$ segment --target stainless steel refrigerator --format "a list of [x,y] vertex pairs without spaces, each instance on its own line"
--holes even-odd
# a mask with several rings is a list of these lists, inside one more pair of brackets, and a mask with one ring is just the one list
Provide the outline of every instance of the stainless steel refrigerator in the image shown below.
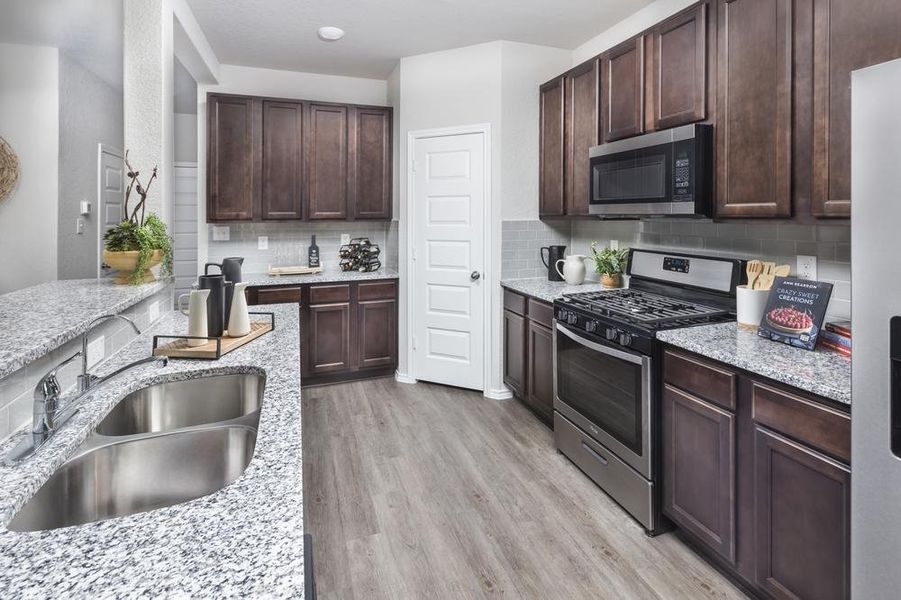
[[901,59],[853,72],[852,78],[852,308],[853,344],[852,371],[852,433],[851,566],[852,598],[863,600],[901,597],[901,426],[901,317],[901,292]]

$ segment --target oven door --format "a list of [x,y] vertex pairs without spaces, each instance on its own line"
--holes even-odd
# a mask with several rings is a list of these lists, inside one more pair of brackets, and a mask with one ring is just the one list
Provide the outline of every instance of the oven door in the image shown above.
[[554,332],[554,408],[647,479],[651,479],[651,357],[588,339],[557,322]]

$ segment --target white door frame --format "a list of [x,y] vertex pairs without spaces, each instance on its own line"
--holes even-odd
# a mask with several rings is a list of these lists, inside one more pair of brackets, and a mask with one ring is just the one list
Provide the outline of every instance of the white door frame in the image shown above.
[[[101,197],[103,189],[103,174],[101,170],[102,160],[103,154],[108,154],[124,160],[124,154],[122,150],[102,143],[97,143],[97,168],[96,166],[97,180],[96,196],[94,202],[95,208],[93,215],[97,223],[97,262],[96,266],[98,279],[105,277],[102,268],[101,269],[104,245],[103,238],[104,233],[103,226],[103,221],[106,217],[101,218],[101,210],[104,208],[102,204]],[[125,182],[123,177],[123,200],[124,196]],[[123,176],[125,175],[125,168],[123,163]]]
[[492,262],[493,251],[492,242],[492,229],[491,132],[491,127],[489,123],[410,131],[407,137],[407,156],[406,161],[407,183],[407,237],[409,248],[406,259],[407,273],[407,351],[410,378],[415,381],[417,377],[413,342],[416,312],[414,292],[417,284],[413,252],[416,203],[414,194],[415,190],[415,180],[413,167],[415,158],[415,144],[417,140],[429,138],[473,134],[482,134],[483,143],[484,169],[483,236],[484,248],[487,255],[482,272],[482,298],[485,309],[483,313],[483,393],[488,395],[491,388],[491,351],[493,339],[491,324],[491,317],[494,313],[491,303],[491,289],[495,283]]

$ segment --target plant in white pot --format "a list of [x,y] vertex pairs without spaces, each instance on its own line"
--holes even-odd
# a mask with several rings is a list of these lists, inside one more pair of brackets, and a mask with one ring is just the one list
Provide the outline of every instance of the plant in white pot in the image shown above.
[[[104,234],[103,262],[117,271],[115,283],[137,285],[157,279],[150,269],[162,263],[161,275],[168,277],[172,272],[172,242],[165,223],[154,213],[145,216],[145,206],[148,192],[159,171],[155,166],[145,187],[139,180],[140,173],[131,166],[126,150],[125,161],[129,183],[126,189],[123,207],[124,220]],[[140,199],[131,211],[129,203],[132,192],[136,193]]]
[[595,264],[596,272],[601,275],[601,283],[606,288],[619,288],[621,285],[621,275],[625,271],[628,254],[628,248],[621,248],[615,249],[608,247],[598,249],[598,242],[591,243],[591,257]]

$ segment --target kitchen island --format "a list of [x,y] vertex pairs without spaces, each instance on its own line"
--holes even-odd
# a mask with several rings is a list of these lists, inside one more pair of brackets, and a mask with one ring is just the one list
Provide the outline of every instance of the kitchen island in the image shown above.
[[[86,400],[77,414],[37,453],[16,466],[0,466],[0,519],[5,528],[0,534],[0,587],[6,597],[268,597],[301,598],[304,594],[304,564],[299,325],[296,307],[264,306],[255,310],[275,312],[276,330],[215,361],[171,360],[167,367],[145,365],[99,387]],[[13,532],[5,529],[14,515],[88,437],[93,429],[125,395],[149,385],[198,377],[231,374],[261,374],[266,380],[254,453],[246,470],[235,482],[212,494],[161,509],[71,527],[28,533]],[[186,332],[187,318],[171,312],[101,366],[100,375],[150,354],[152,335]],[[21,438],[21,432],[0,445],[3,456]]]

